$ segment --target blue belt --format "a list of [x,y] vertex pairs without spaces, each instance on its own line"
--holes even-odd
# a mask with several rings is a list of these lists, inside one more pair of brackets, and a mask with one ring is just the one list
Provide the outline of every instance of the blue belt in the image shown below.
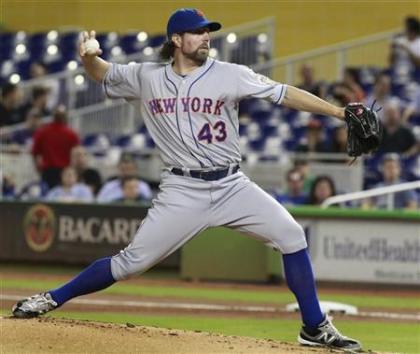
[[[172,168],[171,171],[173,174],[181,176],[187,176],[208,181],[213,181],[221,179],[229,175],[235,174],[240,169],[239,164],[231,168],[228,167],[220,169],[207,171],[197,170],[191,170],[187,172],[179,168]],[[232,171],[229,173],[230,169]]]

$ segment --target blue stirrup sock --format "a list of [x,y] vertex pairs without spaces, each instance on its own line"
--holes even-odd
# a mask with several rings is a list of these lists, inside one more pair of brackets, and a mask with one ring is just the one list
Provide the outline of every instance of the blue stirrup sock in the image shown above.
[[113,277],[111,271],[111,257],[107,257],[98,260],[94,262],[73,279],[62,287],[49,291],[54,301],[60,306],[72,298],[94,292],[107,288],[116,282]]
[[284,270],[288,286],[295,296],[299,305],[304,325],[311,328],[317,328],[319,324],[323,321],[325,317],[321,310],[317,296],[314,277],[307,248],[291,254],[284,254],[283,257]]

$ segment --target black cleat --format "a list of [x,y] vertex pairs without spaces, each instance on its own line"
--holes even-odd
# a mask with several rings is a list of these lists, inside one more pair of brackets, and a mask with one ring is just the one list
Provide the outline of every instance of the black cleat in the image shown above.
[[343,336],[334,326],[331,322],[329,318],[326,316],[325,320],[319,324],[319,326],[315,329],[311,329],[303,326],[298,337],[298,342],[303,345],[312,346],[323,346],[328,347],[333,349],[337,349],[353,351],[357,351],[361,350],[361,343],[356,340]]

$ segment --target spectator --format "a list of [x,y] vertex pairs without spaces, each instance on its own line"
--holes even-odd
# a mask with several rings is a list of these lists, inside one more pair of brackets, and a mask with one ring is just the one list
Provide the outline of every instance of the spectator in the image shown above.
[[[127,153],[123,153],[118,164],[119,176],[113,178],[104,184],[98,194],[97,198],[98,202],[103,202],[103,203],[115,201],[119,199],[123,198],[122,180],[126,177],[133,177],[137,176],[137,169],[134,158],[131,154]],[[137,184],[138,188],[138,193],[140,197],[144,200],[150,200],[152,197],[152,192],[150,186],[145,182],[139,179]]]
[[28,147],[32,146],[34,133],[40,127],[42,123],[41,116],[36,109],[32,109],[27,113],[25,121],[25,127],[16,131],[11,133],[10,139],[11,143],[14,143],[19,145]]
[[129,176],[121,179],[122,190],[123,194],[122,198],[119,198],[114,201],[127,204],[131,204],[140,202],[145,200],[139,193],[139,187],[138,189],[139,182],[140,182],[138,178],[134,176]]
[[60,85],[59,81],[55,79],[47,78],[47,69],[43,64],[38,62],[33,62],[30,67],[30,77],[33,79],[37,79],[42,78],[42,86],[49,88],[49,93],[47,101],[47,107],[51,112],[59,103]]
[[335,84],[333,87],[333,94],[334,98],[338,100],[340,104],[344,106],[351,102],[363,102],[365,94],[360,84],[359,75],[358,69],[352,68],[346,68],[344,72],[343,81]]
[[[383,160],[382,169],[383,181],[375,186],[375,188],[389,186],[399,184],[405,182],[405,181],[401,179],[401,169],[400,160],[398,154],[392,153],[385,155]],[[393,204],[395,209],[416,209],[418,205],[417,200],[417,196],[414,190],[408,190],[395,193],[393,196]],[[367,208],[374,206],[378,208],[387,208],[388,195],[382,195],[375,198],[366,200],[362,203],[362,207]]]
[[395,38],[391,45],[391,62],[392,70],[395,76],[397,83],[401,84],[406,83],[414,72],[416,68],[420,68],[420,23],[417,17],[407,17],[405,20],[405,33],[402,35]]
[[294,168],[289,170],[287,174],[287,189],[286,193],[280,194],[275,197],[277,201],[286,206],[293,206],[306,204],[305,203],[307,199],[307,194],[303,191],[304,185],[304,176],[298,169]]
[[60,178],[61,170],[69,165],[70,161],[70,152],[72,148],[80,143],[77,133],[67,126],[67,114],[64,106],[59,106],[54,113],[53,121],[41,128],[35,133],[32,151],[36,168],[41,172],[42,180],[46,182],[49,188],[53,188],[60,183]]
[[84,147],[80,145],[74,147],[71,151],[70,165],[76,170],[78,177],[78,181],[87,185],[91,188],[93,195],[96,196],[102,184],[102,179],[100,174],[97,169],[89,167],[89,158],[88,153]]
[[49,94],[49,88],[41,86],[35,86],[32,91],[32,100],[23,106],[22,111],[25,118],[29,111],[33,110],[37,110],[42,117],[50,115],[51,111],[47,107],[47,101]]
[[89,187],[82,183],[77,183],[77,175],[76,170],[72,167],[67,167],[62,170],[61,177],[61,185],[55,187],[48,192],[46,199],[50,201],[71,202],[90,202],[94,200],[93,195]]
[[384,108],[384,121],[383,140],[378,151],[381,153],[387,153],[392,152],[402,154],[406,156],[412,156],[418,153],[418,144],[415,136],[410,129],[403,125],[400,109],[398,101],[391,101]]
[[2,88],[0,106],[0,127],[8,125],[12,125],[24,121],[24,117],[22,112],[22,108],[21,106],[23,97],[20,89],[16,84],[6,83]]
[[[383,117],[384,109],[377,110],[381,107],[385,107],[390,101],[399,100],[399,98],[391,96],[391,79],[389,75],[384,73],[381,73],[376,77],[374,86],[372,94],[371,94],[366,98],[365,103],[368,107],[371,107],[376,108],[377,114],[380,120],[383,121]],[[373,106],[374,102],[376,102],[374,107]]]
[[320,205],[328,198],[336,195],[336,190],[334,182],[330,176],[324,175],[316,177],[311,187],[307,204],[314,205]]
[[323,139],[323,133],[322,124],[319,120],[311,119],[307,125],[306,136],[296,148],[296,152],[318,152],[322,153],[328,151],[324,140]]
[[312,65],[306,63],[301,66],[300,70],[301,82],[298,86],[298,88],[305,90],[319,97],[324,98],[327,91],[325,83],[315,81],[314,74],[314,70]]
[[311,174],[310,170],[310,166],[307,160],[303,158],[304,159],[300,158],[294,160],[294,167],[298,172],[302,174],[304,181],[303,191],[305,194],[309,194],[312,184],[315,179],[315,177]]

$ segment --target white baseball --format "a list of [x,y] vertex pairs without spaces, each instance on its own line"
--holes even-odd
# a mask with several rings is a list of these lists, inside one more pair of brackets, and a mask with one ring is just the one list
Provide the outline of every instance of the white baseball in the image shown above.
[[100,48],[100,44],[99,43],[96,39],[92,38],[90,39],[89,39],[85,42],[84,43],[84,47],[87,54],[95,54],[98,49]]

